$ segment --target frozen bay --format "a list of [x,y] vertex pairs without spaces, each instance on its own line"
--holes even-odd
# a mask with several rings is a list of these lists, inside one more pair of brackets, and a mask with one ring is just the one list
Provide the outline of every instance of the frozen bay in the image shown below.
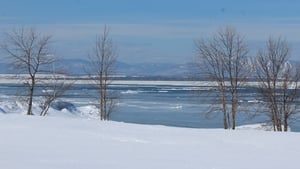
[[[146,80],[142,81],[130,80],[115,80],[111,86],[110,90],[116,93],[119,98],[116,110],[111,116],[111,120],[115,121],[145,124],[152,124],[172,126],[198,128],[222,128],[222,116],[221,112],[207,113],[212,104],[216,104],[215,98],[216,96],[215,92],[216,90],[214,83],[205,81],[154,81]],[[95,89],[83,78],[78,80],[75,79],[73,87],[59,100],[73,104],[81,115],[90,118],[97,118],[96,115]],[[237,119],[237,125],[243,125],[267,122],[267,118],[260,112],[261,108],[259,103],[259,99],[253,87],[254,83],[246,87],[240,89],[242,98],[240,101],[241,110],[238,114]],[[4,112],[9,112],[10,108],[19,107],[16,103],[22,90],[22,85],[15,80],[6,80],[3,76],[0,85],[0,107]],[[291,125],[292,131],[300,131],[300,126],[298,121],[294,121]],[[4,76],[8,79],[13,79],[12,76]],[[38,95],[43,95],[41,91]]]

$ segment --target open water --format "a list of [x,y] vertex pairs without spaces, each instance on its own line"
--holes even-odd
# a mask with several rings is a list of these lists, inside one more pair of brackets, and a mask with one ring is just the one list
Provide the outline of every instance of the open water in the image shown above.
[[[113,84],[109,90],[114,92],[118,97],[118,104],[111,116],[111,120],[134,123],[162,125],[182,127],[201,128],[223,128],[223,117],[221,112],[217,111],[213,113],[209,113],[209,110],[213,107],[211,105],[218,106],[218,102],[216,99],[216,91],[214,87],[208,86],[197,86],[181,84],[135,84],[129,83],[131,84]],[[255,89],[250,87],[240,89],[241,99],[239,103],[240,107],[237,117],[237,125],[242,125],[268,122],[268,118],[263,112],[263,103],[261,103]],[[75,84],[65,95],[61,100],[69,102],[73,104],[77,107],[85,106],[95,104],[95,100],[94,95],[96,91],[91,85],[81,84]],[[0,95],[11,96],[11,99],[15,99],[14,96],[21,92],[21,85],[13,84],[0,84]],[[292,131],[300,131],[300,121],[294,120],[291,125]]]

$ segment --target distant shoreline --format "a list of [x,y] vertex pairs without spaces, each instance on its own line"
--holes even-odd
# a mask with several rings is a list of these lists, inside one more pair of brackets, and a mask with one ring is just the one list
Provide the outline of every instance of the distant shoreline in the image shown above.
[[[160,85],[181,86],[200,86],[198,87],[205,86],[217,86],[216,82],[201,80],[184,80],[186,79],[179,80],[165,79],[154,80],[150,78],[148,79],[135,79],[131,77],[115,77],[114,76],[115,80],[112,80],[111,84],[114,85]],[[67,82],[77,84],[92,84],[92,80],[90,80],[88,76],[73,76],[57,75],[58,79],[54,81],[58,83],[63,82]],[[11,74],[0,74],[0,84],[20,84],[25,83],[26,79],[26,75],[24,74],[19,75]],[[51,83],[55,80],[50,77],[49,79],[49,75],[38,75],[37,77],[42,81],[47,83]],[[244,86],[253,86],[257,85],[257,82],[249,82]]]

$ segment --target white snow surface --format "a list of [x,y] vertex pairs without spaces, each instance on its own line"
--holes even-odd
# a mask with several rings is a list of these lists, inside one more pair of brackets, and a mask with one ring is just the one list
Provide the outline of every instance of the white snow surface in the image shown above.
[[0,114],[0,169],[7,169],[120,169],[296,169],[300,168],[299,162],[300,152],[299,139],[300,141],[300,133],[286,132],[288,133],[280,133],[243,129],[245,130],[227,131],[220,129],[199,129],[181,128],[152,125],[145,125],[129,124],[118,122],[103,122],[93,119],[88,120],[78,116],[50,116],[46,117],[32,116],[28,116],[20,114]]

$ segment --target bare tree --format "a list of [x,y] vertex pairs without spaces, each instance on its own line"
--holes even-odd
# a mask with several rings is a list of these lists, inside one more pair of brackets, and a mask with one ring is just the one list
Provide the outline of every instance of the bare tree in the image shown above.
[[59,74],[53,73],[53,74],[49,76],[47,80],[43,83],[43,99],[40,104],[41,112],[40,111],[40,116],[46,116],[50,107],[53,102],[64,95],[66,91],[70,89],[73,84],[73,82],[67,82],[63,79],[61,79],[59,78],[65,75],[63,74]]
[[[244,39],[233,27],[227,27],[219,31],[211,40],[207,40],[203,39],[196,41],[196,46],[200,60],[200,64],[202,69],[207,71],[209,78],[217,84],[218,88],[218,95],[221,107],[221,111],[223,112],[223,117],[224,129],[230,128],[235,129],[236,115],[238,111],[238,97],[239,87],[246,81],[248,76],[247,59],[247,55],[249,51]],[[228,104],[231,104],[230,108],[229,109]]]
[[5,41],[1,46],[4,52],[12,59],[12,63],[15,69],[20,71],[20,73],[24,73],[28,75],[27,79],[25,83],[27,87],[28,91],[27,99],[28,103],[27,115],[33,115],[32,109],[33,99],[37,82],[37,73],[45,73],[47,72],[46,68],[53,64],[56,60],[51,53],[49,46],[50,42],[51,36],[47,35],[45,36],[37,32],[35,29],[32,28],[28,29],[22,28],[20,29],[16,29],[10,32],[5,33]]
[[109,28],[105,25],[102,36],[97,36],[95,43],[95,47],[94,47],[92,55],[90,56],[90,60],[91,64],[88,70],[90,77],[93,81],[96,88],[98,92],[97,94],[99,115],[101,120],[110,120],[110,115],[113,111],[116,105],[116,95],[110,91],[109,92],[109,87],[112,81],[112,77],[115,72],[115,67],[117,56],[116,49],[114,45],[112,40],[109,35]]
[[292,115],[297,112],[295,100],[297,97],[297,92],[299,88],[298,84],[300,77],[299,67],[293,67],[289,62],[290,53],[290,49],[286,41],[280,37],[276,39],[270,37],[267,43],[265,49],[260,49],[256,57],[256,71],[259,84],[259,90],[258,90],[266,104],[268,111],[269,116],[272,122],[274,131],[288,131],[288,121]]

